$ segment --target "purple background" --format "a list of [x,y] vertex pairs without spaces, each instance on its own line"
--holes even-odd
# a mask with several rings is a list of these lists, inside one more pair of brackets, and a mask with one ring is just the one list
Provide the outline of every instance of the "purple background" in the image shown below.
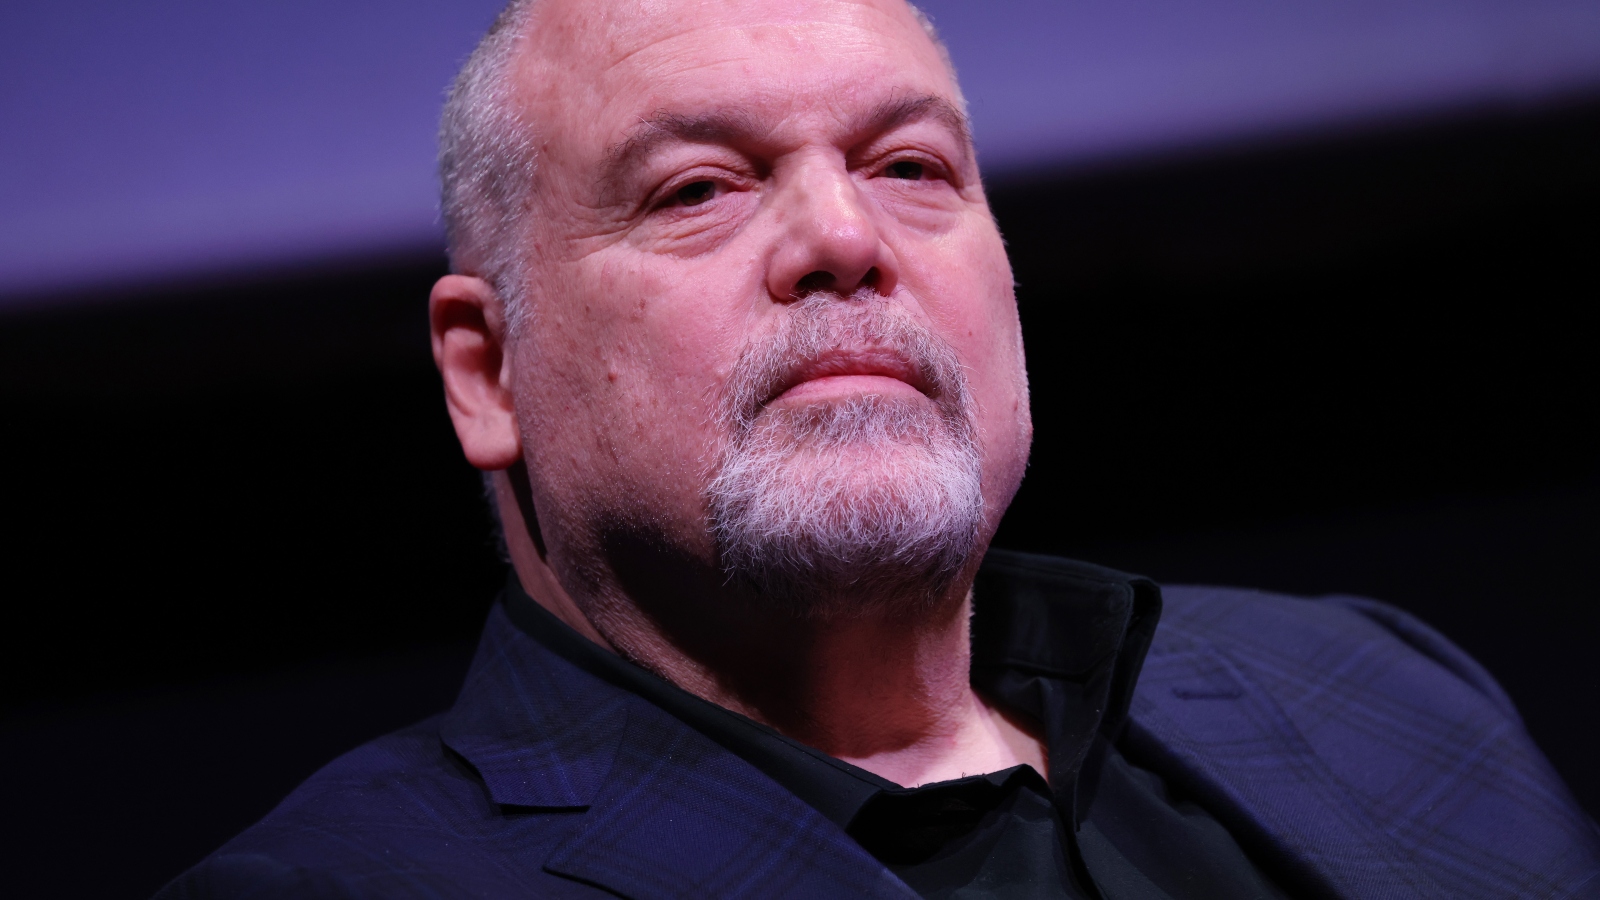
[[[107,287],[363,257],[436,251],[439,244],[432,157],[437,109],[453,71],[491,20],[500,0],[142,0],[136,4],[81,0],[6,0],[0,17],[0,308],[18,308]],[[1209,0],[1125,0],[1101,2],[931,0],[925,4],[950,44],[972,105],[984,166],[991,176],[1487,106],[1534,103],[1600,87],[1600,3],[1595,0]]]

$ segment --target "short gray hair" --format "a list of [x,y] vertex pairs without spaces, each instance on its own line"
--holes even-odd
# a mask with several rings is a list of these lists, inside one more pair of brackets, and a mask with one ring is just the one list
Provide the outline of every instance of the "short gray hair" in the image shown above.
[[[467,60],[452,85],[442,115],[439,136],[439,167],[442,213],[452,271],[485,278],[505,301],[509,326],[515,333],[525,320],[523,260],[519,248],[537,160],[535,135],[512,102],[515,89],[512,77],[518,45],[526,34],[537,0],[510,0]],[[947,48],[926,13],[909,3],[912,12],[932,40],[954,78],[954,68]],[[958,89],[958,103],[966,108]]]
[[441,209],[452,271],[485,278],[507,302],[507,314],[514,330],[521,320],[522,267],[516,251],[536,165],[534,136],[516,109],[512,72],[518,50],[537,0],[509,0],[454,80],[443,110],[439,133],[439,173],[441,184]]

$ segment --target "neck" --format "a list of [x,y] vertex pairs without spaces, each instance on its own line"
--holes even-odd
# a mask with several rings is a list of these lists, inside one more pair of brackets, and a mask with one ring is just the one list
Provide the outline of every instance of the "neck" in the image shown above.
[[1044,747],[1030,727],[989,704],[970,687],[970,587],[975,567],[935,605],[914,615],[892,612],[868,616],[803,617],[779,612],[731,591],[717,572],[659,557],[631,564],[636,570],[618,572],[579,599],[570,594],[520,520],[516,504],[501,502],[510,550],[522,586],[534,599],[581,634],[707,700],[762,722],[786,735],[906,787],[1029,764],[1046,776]]
[[899,784],[911,786],[1031,763],[1044,774],[1043,747],[976,694],[970,686],[970,595],[964,586],[947,602],[914,618],[886,616],[818,620],[781,616],[739,623],[711,652],[696,658],[683,653],[664,660],[663,674],[705,698],[770,725],[782,733]]

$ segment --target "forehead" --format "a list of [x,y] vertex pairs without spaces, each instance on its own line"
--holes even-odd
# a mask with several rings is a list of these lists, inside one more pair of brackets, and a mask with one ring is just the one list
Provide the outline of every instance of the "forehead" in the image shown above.
[[521,104],[557,143],[601,141],[655,113],[733,107],[778,119],[798,114],[846,116],[893,95],[911,92],[944,96],[958,103],[956,86],[939,53],[907,6],[899,0],[625,0],[611,3],[576,0],[543,0],[527,34],[516,77]]

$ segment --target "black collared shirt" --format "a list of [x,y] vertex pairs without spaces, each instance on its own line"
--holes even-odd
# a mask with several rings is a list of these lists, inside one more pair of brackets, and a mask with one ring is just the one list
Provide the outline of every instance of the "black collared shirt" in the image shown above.
[[984,562],[974,589],[972,684],[985,698],[1038,722],[1047,742],[1050,782],[1026,766],[908,789],[786,737],[755,721],[697,697],[586,640],[526,596],[513,575],[503,598],[512,620],[531,637],[593,674],[648,700],[752,764],[845,830],[922,896],[932,898],[1094,898],[1156,900],[1281,898],[1288,896],[1260,871],[1226,829],[1197,804],[1171,794],[1161,777],[1127,761],[1117,748],[1136,680],[1160,613],[1159,591],[1152,582],[1086,564],[992,550]]

